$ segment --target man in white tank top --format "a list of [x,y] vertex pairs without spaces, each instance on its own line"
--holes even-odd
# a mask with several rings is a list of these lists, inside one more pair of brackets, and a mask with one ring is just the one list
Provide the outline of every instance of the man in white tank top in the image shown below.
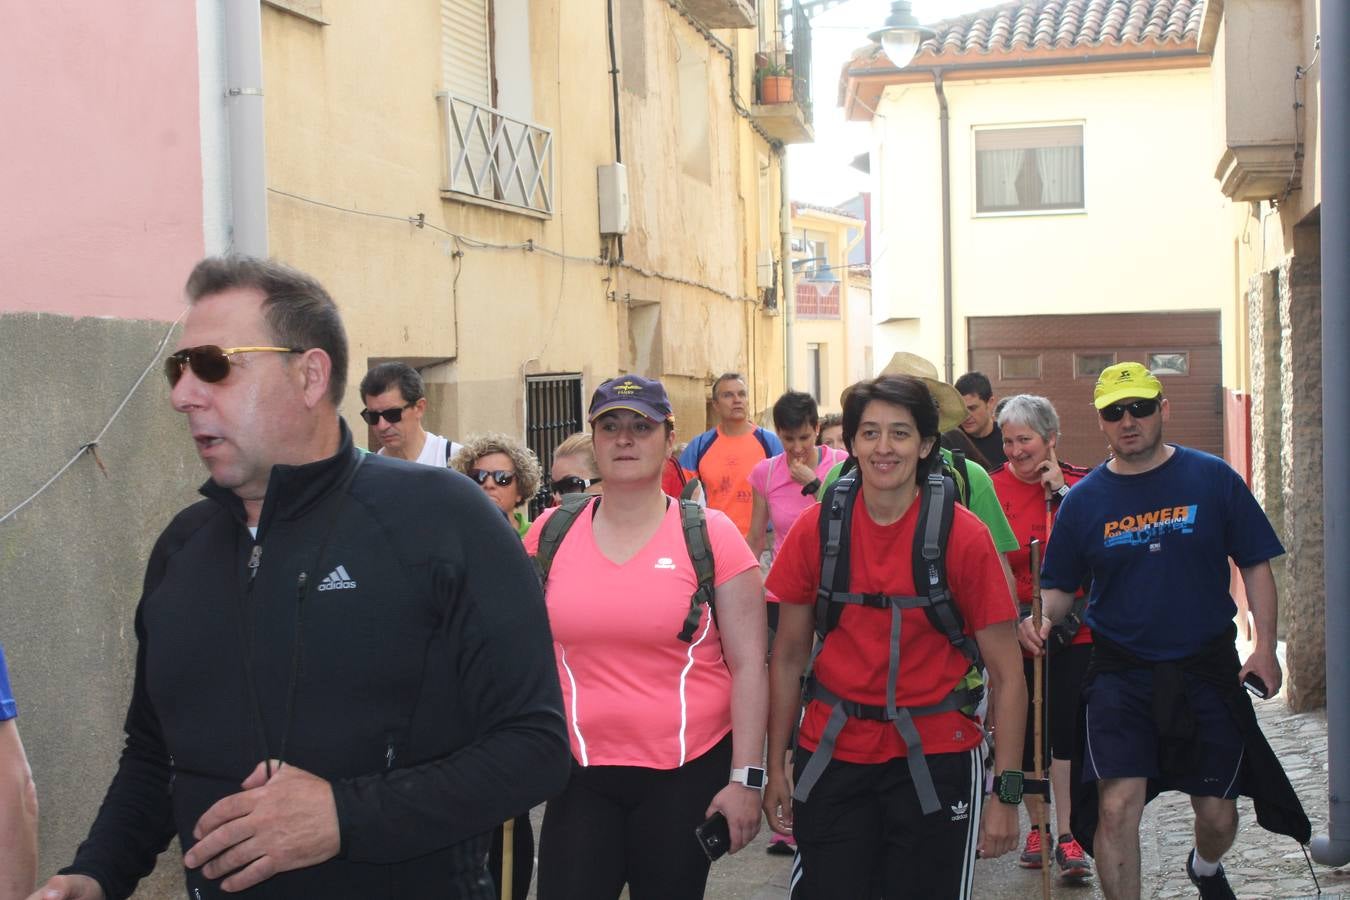
[[388,362],[373,367],[362,380],[360,390],[365,406],[359,415],[375,432],[381,444],[378,454],[443,468],[460,446],[449,439],[426,431],[421,424],[427,408],[424,380],[416,370],[402,362]]

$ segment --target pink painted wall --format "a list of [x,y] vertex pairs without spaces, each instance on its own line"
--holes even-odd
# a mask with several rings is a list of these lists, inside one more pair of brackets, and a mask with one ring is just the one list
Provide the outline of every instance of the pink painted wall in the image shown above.
[[37,3],[0,3],[0,310],[170,320],[182,311],[182,285],[192,264],[203,254],[202,178],[198,110],[198,57],[194,3],[189,0],[44,1]]

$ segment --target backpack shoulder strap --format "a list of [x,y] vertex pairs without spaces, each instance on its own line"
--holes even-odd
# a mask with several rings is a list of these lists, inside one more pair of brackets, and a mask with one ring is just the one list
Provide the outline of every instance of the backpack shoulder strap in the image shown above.
[[968,458],[964,450],[956,448],[951,450],[952,460],[950,469],[956,484],[958,492],[957,501],[968,507],[970,499],[971,490]]
[[912,556],[916,594],[928,597],[929,603],[924,608],[931,625],[941,633],[977,667],[983,666],[978,647],[973,638],[965,634],[963,618],[952,597],[947,578],[946,554],[956,502],[957,490],[952,478],[941,471],[928,474],[921,492],[920,517],[916,527]]
[[753,433],[763,450],[765,457],[769,458],[782,451],[773,449],[771,445],[764,429],[756,426]]
[[599,500],[598,495],[583,493],[563,495],[561,504],[544,525],[541,531],[535,558],[535,563],[543,582],[547,581],[552,561],[561,543],[576,520],[591,500]]
[[689,612],[678,637],[683,642],[692,643],[694,632],[701,618],[702,606],[707,605],[715,622],[715,565],[707,529],[706,516],[702,506],[693,500],[680,499],[681,524],[687,551],[696,574],[697,587],[691,599]]
[[693,471],[696,476],[701,476],[701,464],[702,460],[719,434],[718,430],[714,428],[695,437],[693,442],[694,452],[694,464]]
[[695,502],[693,498],[696,492],[701,485],[701,480],[696,476],[685,481],[681,491],[679,499],[683,502]]
[[833,594],[838,592],[847,593],[849,586],[849,528],[859,483],[857,471],[846,471],[831,487],[823,502],[819,517],[821,556],[821,577],[818,589],[815,620],[817,634],[823,638],[836,624],[841,610],[831,600]]

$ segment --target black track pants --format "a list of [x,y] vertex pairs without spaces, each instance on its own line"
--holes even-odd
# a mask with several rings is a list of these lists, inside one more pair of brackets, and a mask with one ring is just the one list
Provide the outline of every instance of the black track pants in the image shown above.
[[703,896],[710,865],[694,834],[715,794],[728,784],[731,756],[730,734],[708,752],[673,771],[619,766],[580,767],[574,760],[571,779],[563,794],[548,802],[540,835],[539,900],[607,900],[618,897],[626,882],[632,900],[697,900]]
[[[805,803],[794,802],[794,834],[798,849],[789,884],[791,900],[807,900],[932,898],[970,898],[983,797],[982,751],[978,748],[967,751],[926,756],[942,809],[928,816],[923,815],[904,757],[871,766],[831,760]],[[795,767],[798,777],[811,752],[797,750]]]

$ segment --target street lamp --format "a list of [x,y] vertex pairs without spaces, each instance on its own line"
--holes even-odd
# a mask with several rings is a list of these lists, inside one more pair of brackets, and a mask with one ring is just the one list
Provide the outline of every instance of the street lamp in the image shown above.
[[923,40],[936,36],[936,32],[921,25],[912,12],[912,4],[906,0],[894,0],[891,5],[891,12],[886,20],[883,28],[869,35],[871,40],[880,42],[887,56],[897,68],[903,68],[911,62]]

